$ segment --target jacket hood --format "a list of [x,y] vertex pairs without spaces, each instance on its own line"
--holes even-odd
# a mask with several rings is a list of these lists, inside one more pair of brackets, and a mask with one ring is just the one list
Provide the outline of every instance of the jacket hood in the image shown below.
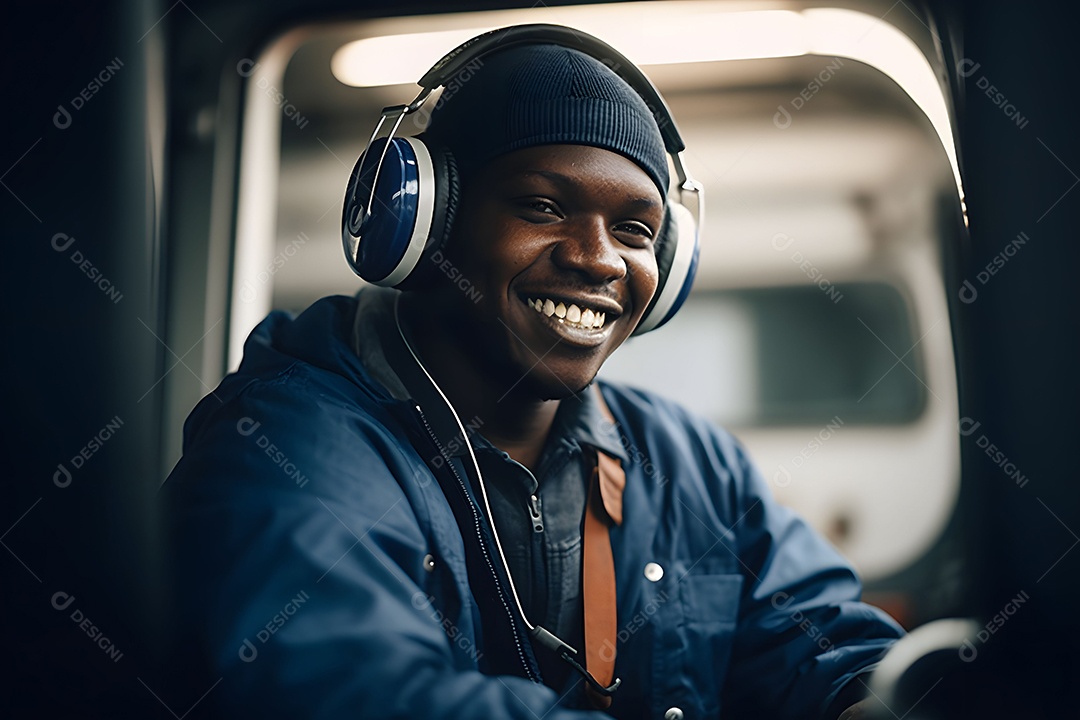
[[378,400],[390,400],[391,396],[382,385],[374,380],[354,350],[352,336],[358,301],[356,297],[338,295],[321,298],[298,316],[282,311],[273,311],[251,332],[244,345],[243,358],[236,374],[248,378],[266,378],[286,371],[291,366],[299,362],[342,376],[370,392]]

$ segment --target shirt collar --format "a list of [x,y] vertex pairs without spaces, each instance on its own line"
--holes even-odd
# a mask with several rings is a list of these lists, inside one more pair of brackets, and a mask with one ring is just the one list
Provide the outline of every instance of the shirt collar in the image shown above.
[[602,406],[598,387],[591,385],[580,392],[562,400],[556,418],[556,423],[562,435],[576,439],[579,443],[589,445],[602,452],[621,461],[625,464],[629,461],[617,424],[609,419]]
[[[581,445],[588,445],[626,464],[630,459],[622,442],[618,426],[607,418],[601,406],[597,388],[591,385],[582,391],[561,400],[549,438],[541,455],[540,465],[544,464],[546,457],[560,442],[571,441]],[[483,437],[482,430],[471,436],[474,448],[478,451],[499,454],[506,454]]]

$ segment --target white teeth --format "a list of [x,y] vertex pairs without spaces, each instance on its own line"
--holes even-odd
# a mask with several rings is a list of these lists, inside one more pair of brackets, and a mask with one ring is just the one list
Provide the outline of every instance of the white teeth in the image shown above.
[[606,319],[606,314],[587,308],[583,310],[576,304],[572,304],[568,307],[562,302],[556,304],[550,299],[543,300],[529,298],[526,303],[532,308],[548,317],[556,317],[563,321],[588,328],[599,329],[604,326]]

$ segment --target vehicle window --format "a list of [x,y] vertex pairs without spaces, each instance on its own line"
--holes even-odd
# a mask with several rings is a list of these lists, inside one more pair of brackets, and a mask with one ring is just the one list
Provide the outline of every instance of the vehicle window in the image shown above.
[[633,339],[606,363],[602,376],[661,392],[721,424],[731,426],[818,425],[839,417],[850,423],[905,423],[917,418],[927,399],[920,377],[923,363],[903,297],[894,287],[878,283],[844,283],[824,292],[816,286],[788,286],[694,293],[688,303],[663,331]]

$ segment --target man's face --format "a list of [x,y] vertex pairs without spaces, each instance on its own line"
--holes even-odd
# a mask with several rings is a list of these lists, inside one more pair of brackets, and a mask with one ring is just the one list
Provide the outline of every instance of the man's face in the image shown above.
[[[478,173],[466,188],[448,255],[460,277],[437,295],[454,308],[451,315],[481,372],[489,373],[492,382],[506,384],[500,394],[519,382],[543,399],[565,397],[590,383],[606,359],[634,330],[656,290],[658,274],[653,245],[661,229],[664,199],[648,175],[631,160],[607,150],[577,145],[552,145],[525,149],[501,156]],[[482,295],[479,300],[464,291],[469,285]]]

